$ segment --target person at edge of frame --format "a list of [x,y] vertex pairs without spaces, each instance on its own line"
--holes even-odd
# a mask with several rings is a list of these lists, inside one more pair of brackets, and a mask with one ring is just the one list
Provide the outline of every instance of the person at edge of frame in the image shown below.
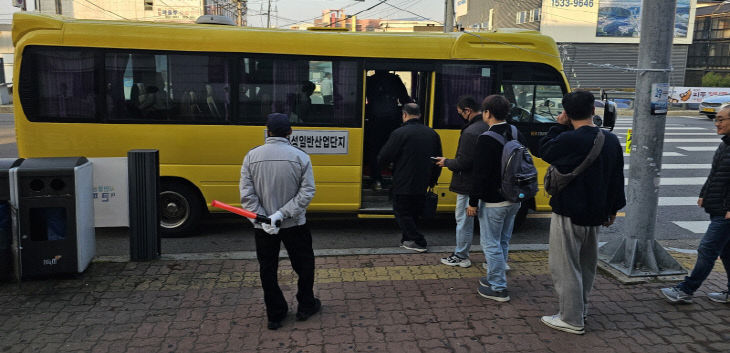
[[730,195],[727,191],[730,186],[730,107],[726,106],[719,111],[714,122],[718,135],[722,135],[722,141],[715,152],[710,173],[701,190],[697,205],[703,208],[710,215],[710,223],[699,245],[696,263],[690,275],[674,287],[660,289],[669,302],[676,303],[691,303],[695,292],[709,276],[719,255],[722,262],[728,278],[728,286],[725,291],[707,293],[707,297],[712,301],[726,304],[730,303]]

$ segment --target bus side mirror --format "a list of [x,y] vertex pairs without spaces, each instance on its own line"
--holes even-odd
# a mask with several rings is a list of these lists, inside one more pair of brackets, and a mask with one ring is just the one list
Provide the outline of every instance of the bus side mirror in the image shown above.
[[601,100],[603,101],[604,105],[603,123],[603,127],[608,129],[612,131],[614,128],[617,116],[616,108],[616,104],[608,100],[607,94],[602,89],[601,96]]

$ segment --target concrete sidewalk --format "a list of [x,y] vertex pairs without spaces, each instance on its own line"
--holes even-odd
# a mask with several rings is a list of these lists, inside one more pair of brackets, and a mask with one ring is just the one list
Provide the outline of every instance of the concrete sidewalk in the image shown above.
[[[82,275],[62,279],[26,281],[20,286],[12,283],[0,284],[0,352],[49,352],[72,351],[115,352],[522,352],[730,352],[730,306],[708,301],[704,293],[725,289],[726,279],[719,263],[692,305],[669,305],[657,291],[670,283],[623,285],[601,274],[597,277],[584,337],[552,330],[540,322],[540,316],[556,313],[557,305],[547,267],[547,251],[511,252],[508,279],[512,300],[504,304],[477,296],[478,277],[483,276],[481,255],[473,254],[474,265],[469,268],[447,267],[439,263],[440,254],[400,254],[317,257],[315,293],[323,301],[323,312],[304,322],[294,321],[296,278],[287,259],[280,263],[280,282],[290,306],[290,315],[278,331],[267,330],[256,260],[157,261],[140,263],[95,263]],[[672,253],[687,268],[693,265],[695,255]]]

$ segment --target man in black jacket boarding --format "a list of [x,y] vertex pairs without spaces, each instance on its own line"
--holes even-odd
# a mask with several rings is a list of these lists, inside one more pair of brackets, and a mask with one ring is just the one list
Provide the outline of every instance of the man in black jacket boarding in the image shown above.
[[424,236],[417,229],[417,224],[423,210],[427,188],[435,186],[442,170],[430,158],[443,155],[439,135],[431,128],[423,124],[420,118],[420,110],[418,105],[414,103],[408,103],[402,107],[402,126],[393,131],[378,155],[378,162],[381,166],[393,162],[393,186],[391,191],[393,196],[393,206],[396,220],[402,231],[401,246],[407,249],[424,253],[427,249],[427,242]]
[[584,320],[587,313],[587,300],[596,274],[598,247],[597,235],[599,227],[612,225],[618,211],[625,206],[622,148],[617,137],[608,131],[603,131],[593,124],[594,106],[594,95],[587,91],[575,91],[565,95],[562,101],[564,112],[557,117],[559,125],[552,127],[540,143],[540,157],[563,173],[570,173],[586,159],[598,133],[606,134],[604,143],[596,159],[550,200],[552,211],[549,240],[549,266],[555,290],[559,298],[559,314],[542,317],[542,322],[551,328],[575,334],[584,334]]
[[[728,288],[730,288],[730,192],[727,192],[730,188],[730,107],[724,107],[717,115],[715,122],[718,135],[723,135],[722,140],[714,155],[710,174],[701,190],[697,205],[704,208],[710,216],[710,224],[699,245],[696,263],[690,275],[675,287],[661,289],[664,296],[671,302],[691,303],[693,294],[710,274],[718,256],[720,257],[728,276]],[[730,303],[729,292],[727,288],[725,291],[708,293],[708,298],[713,301],[721,303]]]

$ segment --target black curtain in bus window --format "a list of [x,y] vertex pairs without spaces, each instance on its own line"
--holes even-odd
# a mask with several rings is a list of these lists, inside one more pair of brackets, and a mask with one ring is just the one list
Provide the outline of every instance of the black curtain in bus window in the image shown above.
[[219,56],[197,55],[168,55],[170,76],[169,81],[171,98],[174,115],[173,120],[186,121],[194,121],[202,123],[209,122],[222,122],[229,121],[231,112],[230,101],[230,83],[228,82],[229,70],[225,57]]
[[33,66],[33,70],[25,71],[34,76],[32,80],[23,79],[24,85],[30,85],[30,91],[35,97],[34,102],[36,106],[31,111],[30,120],[60,121],[94,120],[96,115],[96,95],[95,84],[96,80],[95,69],[95,56],[93,51],[77,49],[55,48],[29,48],[24,55],[24,60],[28,59],[27,63]]
[[166,121],[180,122],[211,123],[227,121],[230,114],[230,102],[228,76],[228,68],[223,57],[200,55],[176,55],[141,53],[108,53],[105,58],[106,62],[107,111],[110,119],[127,120],[154,123]]
[[242,123],[261,124],[265,123],[267,115],[274,112],[287,114],[294,126],[355,126],[358,122],[356,111],[357,101],[357,64],[353,62],[339,62],[296,59],[243,58],[240,63],[240,85],[238,90],[239,112],[238,122]]
[[438,74],[436,89],[434,127],[444,129],[458,129],[464,126],[465,122],[457,113],[456,105],[461,97],[466,96],[473,96],[479,103],[485,97],[491,94],[493,69],[486,65],[464,64],[444,64]]

